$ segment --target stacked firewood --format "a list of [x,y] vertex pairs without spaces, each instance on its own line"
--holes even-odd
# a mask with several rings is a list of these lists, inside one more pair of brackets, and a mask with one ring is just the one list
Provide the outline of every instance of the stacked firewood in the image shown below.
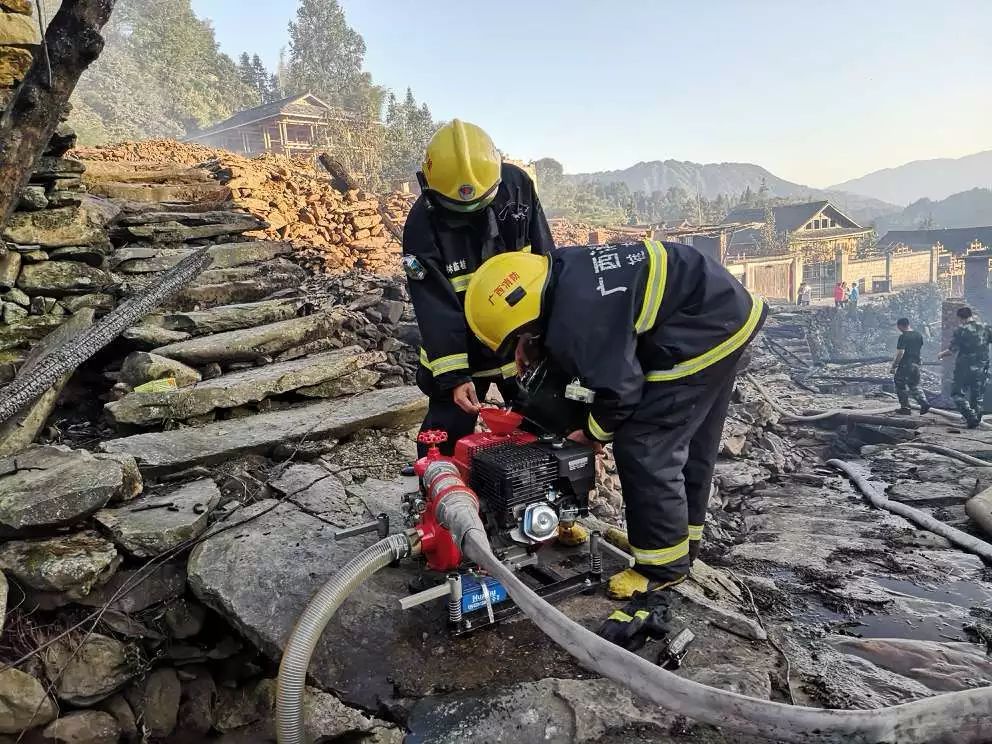
[[[400,243],[384,222],[377,195],[355,188],[339,190],[323,172],[306,162],[273,155],[248,158],[226,153],[201,164],[230,189],[232,201],[267,221],[270,225],[263,233],[265,237],[290,241],[313,268],[332,274],[358,267],[385,276],[399,271]],[[397,232],[401,230],[413,198],[410,194],[387,197],[385,207],[386,217]]]
[[79,159],[91,161],[171,163],[190,166],[197,164],[216,155],[218,151],[201,145],[168,139],[152,139],[130,142],[124,142],[109,146],[76,149],[71,154]]
[[300,259],[316,272],[334,274],[356,268],[382,275],[391,275],[399,272],[402,229],[415,195],[396,193],[382,197],[335,178],[310,160],[270,154],[252,157],[169,140],[150,140],[76,151],[75,155],[85,160],[164,163],[169,162],[186,166],[195,165],[208,172],[229,190],[232,203],[267,221],[268,227],[253,236],[292,242]]

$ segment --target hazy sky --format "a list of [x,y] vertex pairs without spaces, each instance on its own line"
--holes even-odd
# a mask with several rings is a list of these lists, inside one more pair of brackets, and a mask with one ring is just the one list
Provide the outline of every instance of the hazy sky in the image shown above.
[[[502,0],[498,3],[402,0],[341,0],[349,22],[367,42],[366,66],[377,82],[400,92],[409,85],[438,118],[460,117],[486,127],[500,148],[515,158],[556,157],[569,172],[623,168],[641,160],[752,161],[787,179],[820,187],[916,159],[954,157],[992,147],[992,0],[834,0],[829,3],[789,0]],[[297,0],[192,0],[197,13],[213,20],[222,49],[234,56],[245,50],[259,53],[271,68],[287,40],[286,25],[295,12]]]

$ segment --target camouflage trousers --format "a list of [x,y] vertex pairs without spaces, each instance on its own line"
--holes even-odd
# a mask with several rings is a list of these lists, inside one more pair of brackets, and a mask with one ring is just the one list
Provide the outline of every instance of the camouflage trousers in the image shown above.
[[988,364],[984,362],[959,364],[955,366],[952,387],[951,396],[959,411],[968,423],[976,423],[981,420],[983,412],[983,400],[989,372]]
[[908,363],[898,365],[894,377],[894,382],[897,395],[900,405],[904,408],[909,408],[910,397],[917,402],[920,406],[925,408],[928,404],[926,397],[920,387],[921,374],[919,365],[914,363]]

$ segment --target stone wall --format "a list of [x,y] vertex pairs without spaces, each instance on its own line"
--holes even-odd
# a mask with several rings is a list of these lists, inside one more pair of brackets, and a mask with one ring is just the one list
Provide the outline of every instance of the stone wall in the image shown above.
[[[954,331],[959,325],[956,315],[957,310],[967,305],[963,299],[950,299],[942,302],[940,345],[942,349],[949,347]],[[951,393],[951,387],[953,376],[954,358],[950,357],[943,361],[941,366],[942,374],[942,393],[948,397]]]
[[[81,178],[85,167],[79,161],[64,156],[76,143],[76,135],[64,121],[59,124],[28,183],[22,190],[16,210],[3,228],[0,256],[0,385],[10,381],[32,345],[74,313],[88,307],[108,308],[114,300],[104,292],[113,282],[101,266],[110,247],[106,227],[119,210],[87,198]],[[41,36],[30,0],[0,0],[0,102],[6,104],[31,64]]]
[[39,339],[73,313],[85,307],[108,308],[114,300],[105,291],[114,282],[102,266],[111,247],[106,228],[120,210],[108,203],[88,197],[81,180],[84,164],[63,156],[75,143],[75,133],[63,122],[59,126],[28,184],[22,190],[16,210],[3,228],[4,253],[0,258],[0,383],[9,381],[11,369],[23,360],[30,342]]
[[859,260],[852,260],[845,263],[845,271],[838,280],[846,282],[850,285],[858,282],[860,292],[871,292],[874,278],[884,277],[886,273],[886,264],[885,257],[871,259]]
[[12,92],[22,79],[32,63],[33,53],[40,41],[40,32],[36,20],[32,15],[33,3],[29,0],[0,0],[0,106],[5,106],[12,96]]
[[923,354],[928,358],[936,355],[941,332],[941,294],[937,285],[925,284],[889,295],[872,304],[854,308],[818,308],[814,313],[810,331],[810,342],[817,358],[862,358],[884,356],[895,352],[895,341],[898,335],[894,322],[901,317],[907,317],[928,341]]

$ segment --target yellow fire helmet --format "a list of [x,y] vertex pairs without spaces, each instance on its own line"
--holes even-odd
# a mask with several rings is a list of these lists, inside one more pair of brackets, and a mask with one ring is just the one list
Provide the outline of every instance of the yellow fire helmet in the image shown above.
[[488,206],[495,196],[501,180],[501,157],[490,137],[479,127],[473,124],[454,119],[436,132],[427,147],[420,177],[422,186],[439,205],[450,210],[460,212],[475,212]]
[[475,336],[494,352],[505,353],[517,335],[536,323],[540,318],[544,293],[550,276],[550,257],[518,251],[499,254],[484,263],[473,275],[465,295],[465,311],[468,324]]

